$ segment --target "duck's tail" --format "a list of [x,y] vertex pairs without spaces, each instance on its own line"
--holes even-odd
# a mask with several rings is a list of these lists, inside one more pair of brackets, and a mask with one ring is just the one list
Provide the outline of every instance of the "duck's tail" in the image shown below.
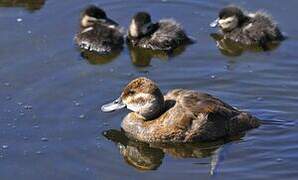
[[259,119],[245,112],[241,112],[241,113],[235,116],[230,120],[229,133],[231,135],[239,134],[239,133],[255,128],[259,127],[260,125],[261,124]]

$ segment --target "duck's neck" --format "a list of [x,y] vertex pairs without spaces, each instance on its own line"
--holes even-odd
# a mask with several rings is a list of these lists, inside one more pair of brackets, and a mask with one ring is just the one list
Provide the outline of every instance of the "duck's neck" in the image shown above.
[[141,113],[141,115],[144,119],[144,120],[148,121],[153,120],[161,116],[165,111],[166,110],[164,101],[163,99],[158,102],[155,102],[155,103],[154,107],[150,108],[148,111],[144,112]]
[[237,26],[241,27],[246,24],[246,23],[250,21],[251,17],[250,17],[246,15],[244,15],[244,17],[239,21],[239,25]]
[[159,27],[159,23],[152,23],[148,31],[145,35],[149,36],[156,32]]

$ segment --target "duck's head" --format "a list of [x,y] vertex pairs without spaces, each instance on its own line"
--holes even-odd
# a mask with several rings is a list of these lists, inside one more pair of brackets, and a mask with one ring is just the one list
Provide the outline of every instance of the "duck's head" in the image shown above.
[[120,109],[125,108],[125,107],[141,116],[146,120],[153,119],[159,117],[163,113],[164,107],[164,100],[163,95],[158,87],[154,82],[149,79],[144,77],[139,78],[135,79],[128,84],[124,89],[122,93],[119,98],[112,102],[104,105],[100,108],[104,112],[109,112]]
[[133,38],[139,38],[145,35],[149,34],[155,30],[156,28],[156,24],[153,24],[151,21],[151,17],[149,13],[145,12],[138,12],[138,13],[134,15],[131,21],[131,23],[129,27],[129,36]]
[[105,21],[107,20],[107,16],[105,12],[101,9],[94,5],[89,5],[83,12],[81,18],[81,26],[84,27],[92,26],[95,22],[101,21]]
[[226,32],[231,31],[236,28],[240,26],[247,18],[247,17],[240,8],[239,8],[235,6],[230,6],[223,8],[219,13],[218,18],[210,24],[211,27],[215,27],[219,26],[221,30]]

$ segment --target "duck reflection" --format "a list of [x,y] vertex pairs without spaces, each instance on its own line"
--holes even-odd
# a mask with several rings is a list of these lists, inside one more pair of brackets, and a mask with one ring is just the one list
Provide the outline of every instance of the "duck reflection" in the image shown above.
[[119,56],[121,52],[121,50],[117,51],[115,51],[112,53],[111,53],[104,55],[100,54],[96,52],[90,51],[81,50],[81,57],[87,60],[90,64],[95,65],[99,65],[106,64],[111,62]]
[[[117,144],[120,153],[128,164],[139,170],[155,170],[159,168],[165,155],[166,154],[176,158],[201,158],[208,157],[214,155],[217,150],[224,144],[231,141],[238,140],[243,136],[243,134],[236,137],[232,137],[227,139],[222,139],[217,141],[205,143],[187,144],[150,144],[138,141],[131,139],[126,136],[124,131],[114,130],[116,129],[111,129],[102,133],[107,139],[112,141]],[[215,163],[213,159],[211,163],[211,170],[210,174],[212,174],[217,164],[218,157],[215,157]]]
[[45,0],[0,0],[0,7],[23,7],[30,11],[33,11],[41,9],[44,4],[45,4]]
[[185,51],[186,48],[186,44],[185,46],[181,46],[171,51],[162,51],[147,49],[135,47],[131,46],[133,45],[128,44],[128,46],[130,53],[131,60],[134,65],[138,67],[144,67],[149,66],[152,58],[157,58],[163,60],[168,60],[169,58],[177,56],[181,54]]
[[215,40],[216,44],[216,45],[222,54],[226,56],[232,56],[230,57],[240,56],[243,52],[247,51],[254,52],[271,51],[276,49],[280,44],[279,42],[269,43],[262,47],[260,46],[254,45],[256,46],[249,46],[241,44],[231,40],[227,39],[224,38],[223,35],[215,33],[210,34],[210,36]]

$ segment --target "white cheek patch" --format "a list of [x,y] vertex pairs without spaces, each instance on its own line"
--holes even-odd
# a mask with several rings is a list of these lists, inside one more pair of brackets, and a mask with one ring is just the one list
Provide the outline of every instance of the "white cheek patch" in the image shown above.
[[[130,26],[130,35],[133,37],[138,37],[139,35],[139,33],[137,25],[133,19]],[[152,25],[151,21],[150,23],[144,24],[141,28],[141,33],[144,35],[148,33],[148,30],[149,32]]]
[[127,110],[128,109],[134,112],[139,112],[141,108],[142,107],[138,104],[134,104],[136,103],[132,104],[128,104],[127,106]]
[[134,20],[132,20],[129,31],[130,31],[130,35],[133,37],[137,37],[138,35],[137,26]]
[[[88,21],[98,21],[99,19],[93,17],[87,16],[86,16],[88,19]],[[104,19],[103,21],[105,21]]]
[[221,28],[226,29],[230,29],[236,27],[238,22],[237,18],[234,16],[230,17],[224,19],[220,19],[218,22]]
[[134,112],[139,112],[145,109],[150,109],[150,108],[153,104],[151,102],[147,102],[144,104],[135,103],[127,104],[126,108],[127,106],[127,110],[128,109]]
[[97,21],[99,20],[93,17],[91,17],[87,15],[86,15],[82,18],[81,23],[81,25],[86,27],[87,26],[91,25],[91,21]]
[[87,27],[89,23],[88,20],[88,16],[84,16],[81,21],[81,25],[85,27],[86,25]]
[[[132,96],[127,98],[128,99],[124,102],[126,105],[128,110],[129,109],[133,111],[136,112],[142,111],[140,110],[144,109],[148,109],[153,105],[151,101],[152,101],[153,98],[152,95],[144,93],[139,93],[137,94]],[[130,103],[131,102],[134,100],[138,99],[141,98],[145,101]]]

